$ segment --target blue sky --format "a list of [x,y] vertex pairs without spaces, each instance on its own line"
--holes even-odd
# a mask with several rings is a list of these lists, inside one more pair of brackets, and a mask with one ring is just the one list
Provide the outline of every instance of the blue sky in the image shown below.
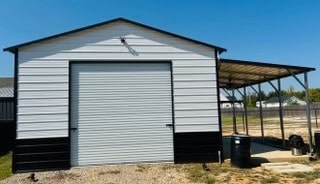
[[[228,0],[204,0],[198,1],[180,0],[161,0],[157,1],[145,0],[126,1],[120,0],[43,0],[31,0],[27,1],[17,0],[0,0],[0,49],[24,42],[33,40],[118,17],[123,17],[171,32],[179,34],[195,39],[227,48],[229,50],[221,56],[227,58],[248,60],[281,64],[315,67],[317,71],[309,74],[310,87],[320,87],[320,1],[312,0],[307,1],[299,0],[250,0]],[[9,53],[0,51],[0,77],[13,76],[13,56]],[[291,83],[296,89],[300,89],[299,84],[293,80],[287,79],[282,82],[285,90]]]

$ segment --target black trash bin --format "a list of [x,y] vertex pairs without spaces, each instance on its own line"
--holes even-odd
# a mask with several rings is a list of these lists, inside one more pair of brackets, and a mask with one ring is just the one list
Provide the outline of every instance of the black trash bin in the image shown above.
[[318,158],[320,158],[320,131],[315,131],[314,133],[315,147],[315,151],[317,155]]
[[251,151],[250,153],[251,145],[251,139],[249,135],[237,134],[233,134],[231,137],[231,153],[230,157],[231,161],[231,165],[235,167],[244,168],[249,168],[251,165]]

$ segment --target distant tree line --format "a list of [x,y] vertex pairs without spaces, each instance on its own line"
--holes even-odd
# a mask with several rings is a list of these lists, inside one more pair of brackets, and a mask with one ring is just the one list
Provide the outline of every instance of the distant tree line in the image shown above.
[[[281,93],[282,96],[294,96],[302,100],[306,99],[305,98],[305,91],[297,91],[291,86],[286,90],[282,90]],[[320,88],[309,88],[309,95],[310,99],[308,99],[312,102],[320,102]],[[255,94],[248,94],[247,97],[247,106],[250,107],[254,107],[256,106],[256,102],[259,101],[259,97],[258,95],[254,93]],[[260,92],[262,101],[264,101],[274,97],[278,97],[278,93],[275,91],[271,91],[267,94],[263,91]],[[244,100],[243,98],[242,100]]]

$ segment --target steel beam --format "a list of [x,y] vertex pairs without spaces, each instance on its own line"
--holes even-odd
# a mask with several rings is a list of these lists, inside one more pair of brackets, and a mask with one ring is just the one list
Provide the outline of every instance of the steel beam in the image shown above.
[[288,69],[287,70],[296,80],[305,90],[306,88],[306,87],[304,83],[295,75],[297,74],[295,74]]
[[224,88],[222,88],[227,95],[230,96],[231,96],[229,92]]

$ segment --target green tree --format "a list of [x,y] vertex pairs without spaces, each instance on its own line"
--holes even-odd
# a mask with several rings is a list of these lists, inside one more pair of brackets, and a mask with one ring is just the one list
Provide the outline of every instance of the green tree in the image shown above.
[[[246,102],[247,107],[256,107],[256,102],[259,101],[259,94],[250,94],[250,93],[247,95]],[[266,95],[264,91],[261,91],[260,93],[262,100],[266,100]],[[242,100],[244,100],[243,97]]]
[[247,96],[247,98],[246,103],[247,107],[255,107],[256,103],[256,102],[258,99],[256,95],[255,94],[251,94]]
[[305,91],[303,90],[301,91],[297,91],[294,93],[294,97],[295,96],[298,98],[303,100],[304,98],[305,100]]
[[309,89],[309,93],[310,101],[313,102],[320,102],[320,88],[311,88]]
[[264,100],[266,100],[267,96],[264,91],[262,91],[259,93],[257,97],[259,101],[259,94],[261,95],[261,99]]
[[[266,99],[269,99],[273,97],[278,97],[278,92],[276,91],[271,91],[267,94]],[[284,96],[288,95],[288,94],[286,90],[281,90],[281,95]]]

